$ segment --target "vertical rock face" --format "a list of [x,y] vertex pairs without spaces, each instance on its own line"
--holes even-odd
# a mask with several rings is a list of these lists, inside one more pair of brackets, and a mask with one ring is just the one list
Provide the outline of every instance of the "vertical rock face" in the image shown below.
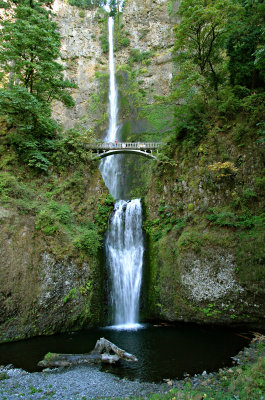
[[89,108],[90,96],[98,91],[98,84],[95,78],[95,73],[99,68],[100,64],[106,65],[107,59],[102,51],[99,38],[101,31],[96,16],[97,11],[83,10],[69,5],[61,0],[55,0],[53,5],[54,19],[58,24],[62,39],[61,44],[61,61],[66,69],[65,75],[79,86],[77,89],[73,90],[72,94],[76,104],[75,107],[69,110],[58,103],[54,103],[53,112],[55,119],[62,123],[66,129],[70,128],[83,121],[87,127],[91,127],[97,118],[101,118],[96,109],[89,114]]
[[[61,52],[63,64],[66,68],[65,75],[76,83],[79,87],[72,92],[76,103],[75,107],[70,110],[55,102],[53,109],[53,116],[67,129],[81,123],[89,129],[94,127],[103,119],[107,109],[107,101],[101,93],[101,99],[94,105],[94,100],[100,89],[97,72],[108,73],[108,52],[103,53],[100,42],[102,36],[106,30],[106,20],[102,20],[102,10],[81,10],[76,7],[72,7],[61,0],[55,0],[53,7],[55,20],[58,24],[62,40]],[[122,30],[126,32],[130,44],[115,52],[117,70],[122,65],[128,65],[132,50],[136,49],[140,52],[149,52],[150,56],[147,63],[136,62],[132,68],[142,77],[138,81],[139,85],[138,90],[144,90],[148,93],[143,103],[148,104],[154,103],[153,95],[168,95],[172,74],[171,49],[173,42],[172,24],[168,14],[168,2],[164,0],[131,0],[126,3],[121,20]],[[107,91],[107,80],[103,85]]]
[[[37,228],[36,221],[41,212],[24,213],[7,203],[4,207],[0,207],[0,342],[24,338],[33,336],[80,329],[101,324],[102,320],[103,294],[103,277],[102,250],[90,252],[75,245],[75,241],[82,237],[82,226],[87,225],[95,228],[95,221],[98,217],[101,225],[106,222],[108,214],[103,222],[102,214],[98,214],[98,208],[106,212],[106,205],[104,201],[107,195],[107,191],[100,177],[99,170],[90,176],[86,175],[82,183],[82,191],[78,192],[77,181],[73,178],[67,190],[67,200],[71,199],[76,206],[73,210],[71,223],[75,223],[85,214],[79,231],[74,232],[69,224],[66,231],[62,224],[55,234],[47,233]],[[41,178],[39,178],[39,191],[37,195],[41,196]],[[47,223],[51,226],[52,222],[46,217]],[[63,182],[57,179],[58,187]],[[68,181],[65,176],[64,185]]]
[[[144,70],[142,72],[140,88],[150,91],[154,94],[159,95],[168,95],[172,76],[171,49],[173,45],[173,26],[168,13],[168,0],[148,0],[144,1],[138,0],[131,0],[125,6],[122,18],[122,22],[124,25],[124,30],[129,32],[130,46],[122,50],[116,55],[118,63],[123,64],[128,63],[131,49],[137,49],[141,52],[151,52],[148,65],[144,65]],[[146,99],[148,104],[153,102],[153,96],[151,95]],[[138,71],[141,66],[135,65]]]

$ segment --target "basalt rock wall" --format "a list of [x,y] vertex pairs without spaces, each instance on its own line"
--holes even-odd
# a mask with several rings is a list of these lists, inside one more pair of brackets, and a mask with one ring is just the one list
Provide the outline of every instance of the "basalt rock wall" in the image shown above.
[[[100,42],[107,43],[107,15],[102,9],[84,10],[69,5],[62,0],[55,0],[53,7],[54,18],[58,25],[62,39],[61,52],[61,62],[66,67],[65,75],[79,86],[72,93],[76,103],[74,107],[70,110],[55,102],[53,109],[53,116],[67,129],[78,125],[82,125],[89,129],[96,129],[97,134],[102,133],[107,126],[108,96],[108,51]],[[122,35],[128,39],[126,46],[116,46],[115,56],[120,96],[131,97],[129,112],[121,103],[119,117],[121,122],[133,115],[137,119],[136,107],[154,103],[154,95],[168,95],[172,76],[171,50],[173,43],[173,25],[168,12],[168,2],[164,0],[129,0],[126,4],[118,22],[116,19],[116,36]],[[148,60],[136,60],[130,65],[131,51],[145,52]],[[130,72],[134,71],[133,82],[129,82],[126,67],[127,66]],[[136,92],[144,94],[135,99]]]

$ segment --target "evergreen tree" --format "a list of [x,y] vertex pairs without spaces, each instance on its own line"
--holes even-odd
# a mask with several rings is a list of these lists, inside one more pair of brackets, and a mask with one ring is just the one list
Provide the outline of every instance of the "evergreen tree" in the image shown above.
[[89,9],[98,7],[102,6],[106,4],[106,0],[68,0],[70,5],[76,6],[85,9]]
[[51,117],[51,107],[50,103],[54,100],[62,101],[66,106],[73,106],[74,102],[67,89],[76,86],[63,78],[63,67],[56,61],[60,55],[60,37],[56,25],[51,19],[47,6],[51,4],[51,0],[18,0],[12,2],[14,7],[8,18],[2,22],[2,29],[0,33],[0,54],[2,87],[0,91],[0,115],[5,117],[9,127],[16,130],[15,134],[10,135],[10,139],[20,153],[24,161],[33,166],[46,170],[49,166],[48,155],[53,146],[52,140],[55,136],[57,128],[56,124]]

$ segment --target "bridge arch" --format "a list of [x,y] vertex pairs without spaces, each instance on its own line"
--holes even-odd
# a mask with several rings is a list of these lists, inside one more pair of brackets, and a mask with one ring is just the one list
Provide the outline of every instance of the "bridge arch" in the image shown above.
[[115,149],[111,150],[99,153],[94,155],[93,158],[94,159],[102,159],[109,156],[119,154],[134,154],[157,160],[157,157],[155,156],[151,153],[139,150],[129,149]]
[[91,150],[94,155],[93,159],[101,159],[107,157],[111,155],[120,154],[133,154],[140,155],[146,157],[157,160],[157,158],[154,154],[155,151],[157,153],[159,148],[162,144],[157,142],[149,143],[121,142],[109,143],[103,142],[105,143],[100,143],[96,144],[86,145],[87,149]]

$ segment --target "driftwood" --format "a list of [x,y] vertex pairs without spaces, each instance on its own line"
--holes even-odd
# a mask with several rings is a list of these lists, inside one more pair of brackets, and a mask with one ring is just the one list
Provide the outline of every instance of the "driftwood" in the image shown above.
[[137,358],[133,355],[118,347],[114,344],[104,338],[102,338],[97,341],[94,349],[90,353],[86,354],[70,354],[48,353],[45,356],[43,360],[38,363],[38,366],[45,367],[67,367],[73,365],[83,364],[88,363],[88,364],[103,363],[113,364],[119,361],[119,359],[123,359],[130,362],[138,362]]

